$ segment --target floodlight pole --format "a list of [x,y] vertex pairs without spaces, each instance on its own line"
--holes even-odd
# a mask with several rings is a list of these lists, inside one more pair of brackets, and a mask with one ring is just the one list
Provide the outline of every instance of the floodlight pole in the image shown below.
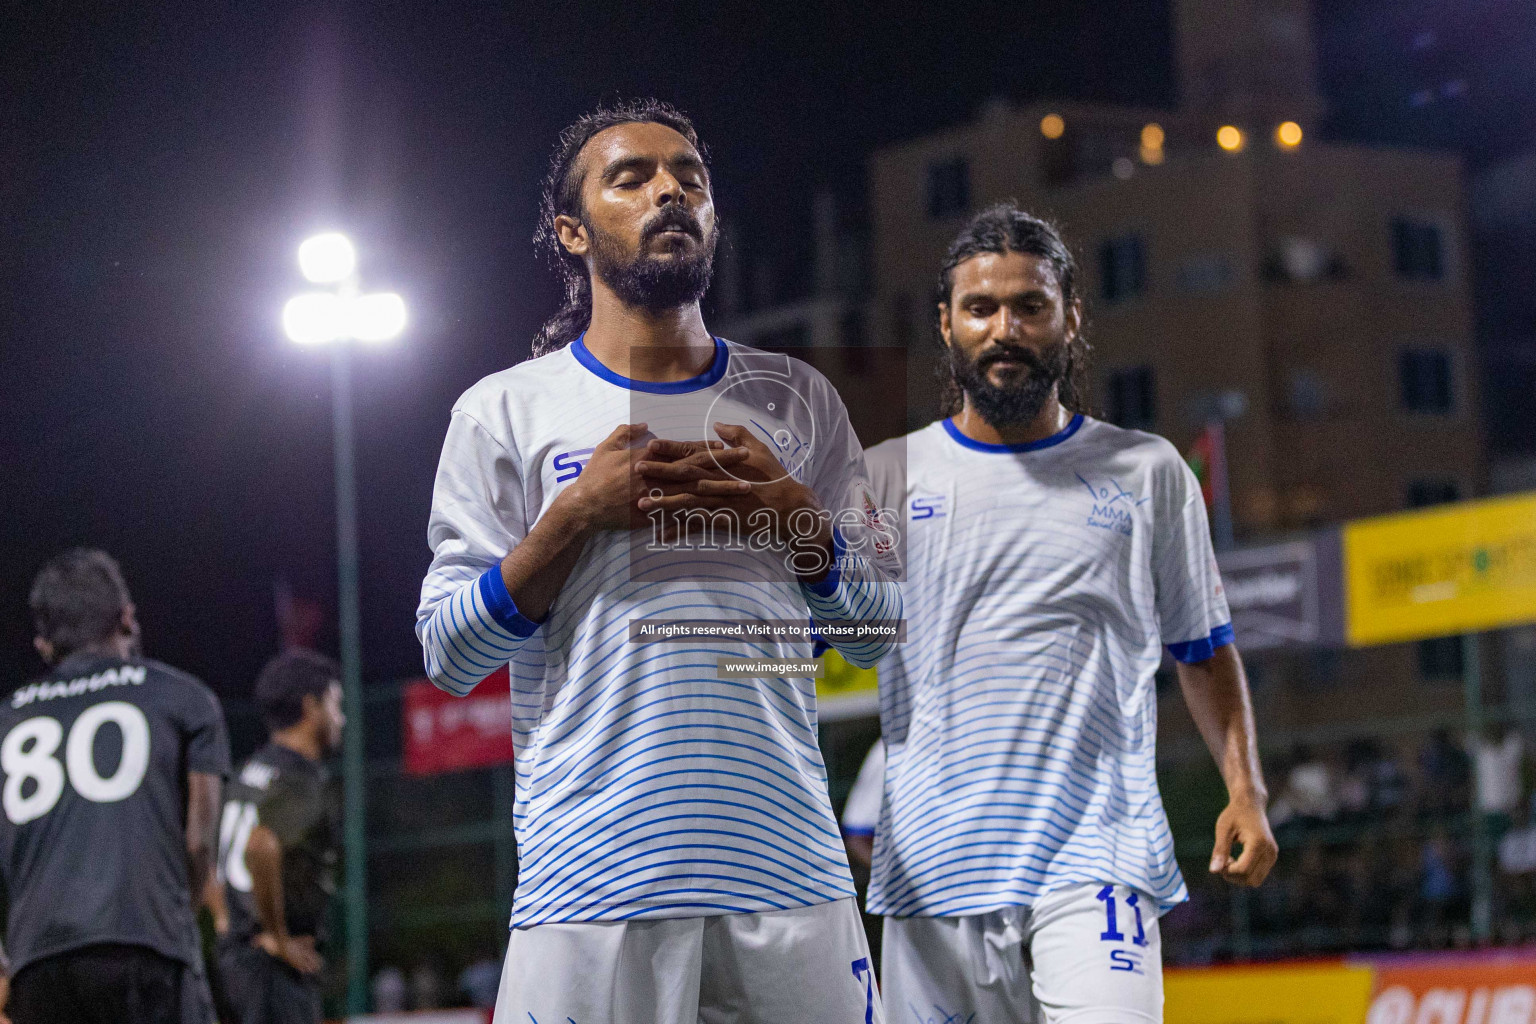
[[1469,632],[1462,636],[1464,696],[1468,750],[1473,764],[1471,803],[1473,849],[1470,927],[1474,943],[1485,944],[1492,938],[1493,868],[1493,846],[1488,819],[1481,800],[1481,781],[1477,769],[1480,750],[1486,741],[1482,683],[1480,634]]
[[339,646],[346,725],[343,750],[345,913],[347,961],[347,1014],[361,1014],[367,1010],[368,972],[367,867],[365,813],[366,775],[364,713],[362,687],[354,433],[351,386],[350,342],[342,340],[332,344],[332,384],[337,532]]

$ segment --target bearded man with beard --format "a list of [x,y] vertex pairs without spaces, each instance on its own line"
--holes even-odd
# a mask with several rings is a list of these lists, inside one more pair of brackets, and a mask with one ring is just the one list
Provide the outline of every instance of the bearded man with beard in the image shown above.
[[882,995],[899,1019],[1094,1024],[1163,1020],[1158,915],[1186,897],[1155,778],[1156,674],[1164,644],[1172,652],[1186,701],[1225,778],[1230,802],[1217,821],[1209,871],[1235,884],[1258,885],[1275,861],[1247,683],[1236,650],[1198,483],[1171,443],[1150,434],[1118,428],[1085,415],[1081,379],[1086,349],[1076,263],[1053,226],[1006,203],[979,214],[951,245],[940,274],[937,308],[951,416],[870,450],[869,465],[883,506],[904,509],[907,636],[878,666],[886,763],[867,909],[884,917]]
[[[672,106],[649,100],[595,111],[565,130],[551,163],[537,239],[563,274],[566,302],[535,339],[534,358],[478,382],[455,405],[437,474],[428,531],[435,557],[423,585],[417,628],[431,679],[459,696],[497,669],[509,667],[517,785],[513,818],[520,858],[511,934],[494,1017],[496,1024],[694,1024],[705,1021],[817,1024],[883,1020],[849,868],[826,788],[811,679],[721,669],[721,658],[811,660],[813,643],[807,633],[650,643],[631,628],[652,620],[817,623],[900,619],[900,591],[860,523],[873,500],[860,447],[834,389],[805,363],[712,338],[699,312],[718,235],[709,172],[692,124]],[[829,639],[852,664],[871,666],[892,642],[845,632]],[[690,512],[704,515],[711,542],[694,545]]]

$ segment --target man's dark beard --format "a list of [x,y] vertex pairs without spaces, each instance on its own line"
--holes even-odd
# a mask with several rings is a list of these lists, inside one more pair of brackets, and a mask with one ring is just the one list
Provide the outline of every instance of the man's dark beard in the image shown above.
[[[656,311],[675,309],[697,301],[703,297],[711,282],[713,257],[718,239],[718,224],[706,239],[697,218],[680,206],[668,206],[642,228],[639,253],[631,257],[617,240],[590,226],[594,271],[626,305]],[[644,251],[645,247],[657,234],[670,228],[682,229],[702,244],[692,255],[664,259]]]
[[[997,428],[1030,423],[1037,417],[1059,383],[1065,379],[1068,367],[1068,345],[1063,341],[1047,348],[1039,355],[1027,348],[991,346],[974,362],[968,360],[957,344],[949,347],[949,362],[956,381],[970,399],[972,405],[985,422]],[[1002,386],[994,385],[986,374],[990,366],[1005,357],[1023,364],[1023,374],[1012,383]]]

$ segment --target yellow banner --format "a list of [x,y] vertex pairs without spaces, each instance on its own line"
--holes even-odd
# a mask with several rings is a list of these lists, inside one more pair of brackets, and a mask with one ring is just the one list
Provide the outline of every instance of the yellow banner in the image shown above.
[[878,678],[876,668],[862,669],[849,663],[834,649],[829,649],[820,656],[825,668],[825,676],[815,680],[819,719],[825,721],[871,716],[878,712]]
[[820,700],[876,691],[878,684],[877,670],[873,668],[861,669],[847,662],[836,649],[824,651],[820,659],[825,666],[825,676],[816,680],[817,695]]
[[1374,979],[1371,967],[1327,963],[1317,964],[1191,969],[1171,969],[1165,972],[1165,1024],[1360,1024],[1365,1018]]
[[1343,553],[1346,599],[1346,638],[1353,647],[1484,630],[1536,620],[1536,493],[1352,522],[1343,527]]

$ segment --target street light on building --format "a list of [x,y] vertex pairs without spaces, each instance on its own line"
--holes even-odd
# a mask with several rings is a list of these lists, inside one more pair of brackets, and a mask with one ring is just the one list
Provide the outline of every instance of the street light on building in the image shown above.
[[295,344],[331,346],[334,455],[338,560],[338,609],[342,681],[348,726],[344,737],[345,916],[348,958],[347,1009],[352,1014],[365,1010],[368,977],[365,826],[365,762],[360,660],[360,621],[355,469],[350,357],[353,342],[377,343],[398,337],[407,324],[404,299],[393,293],[362,294],[356,272],[356,251],[349,239],[338,233],[325,233],[308,238],[298,249],[298,263],[305,278],[313,284],[332,286],[293,297],[284,307],[282,318],[285,333]]

